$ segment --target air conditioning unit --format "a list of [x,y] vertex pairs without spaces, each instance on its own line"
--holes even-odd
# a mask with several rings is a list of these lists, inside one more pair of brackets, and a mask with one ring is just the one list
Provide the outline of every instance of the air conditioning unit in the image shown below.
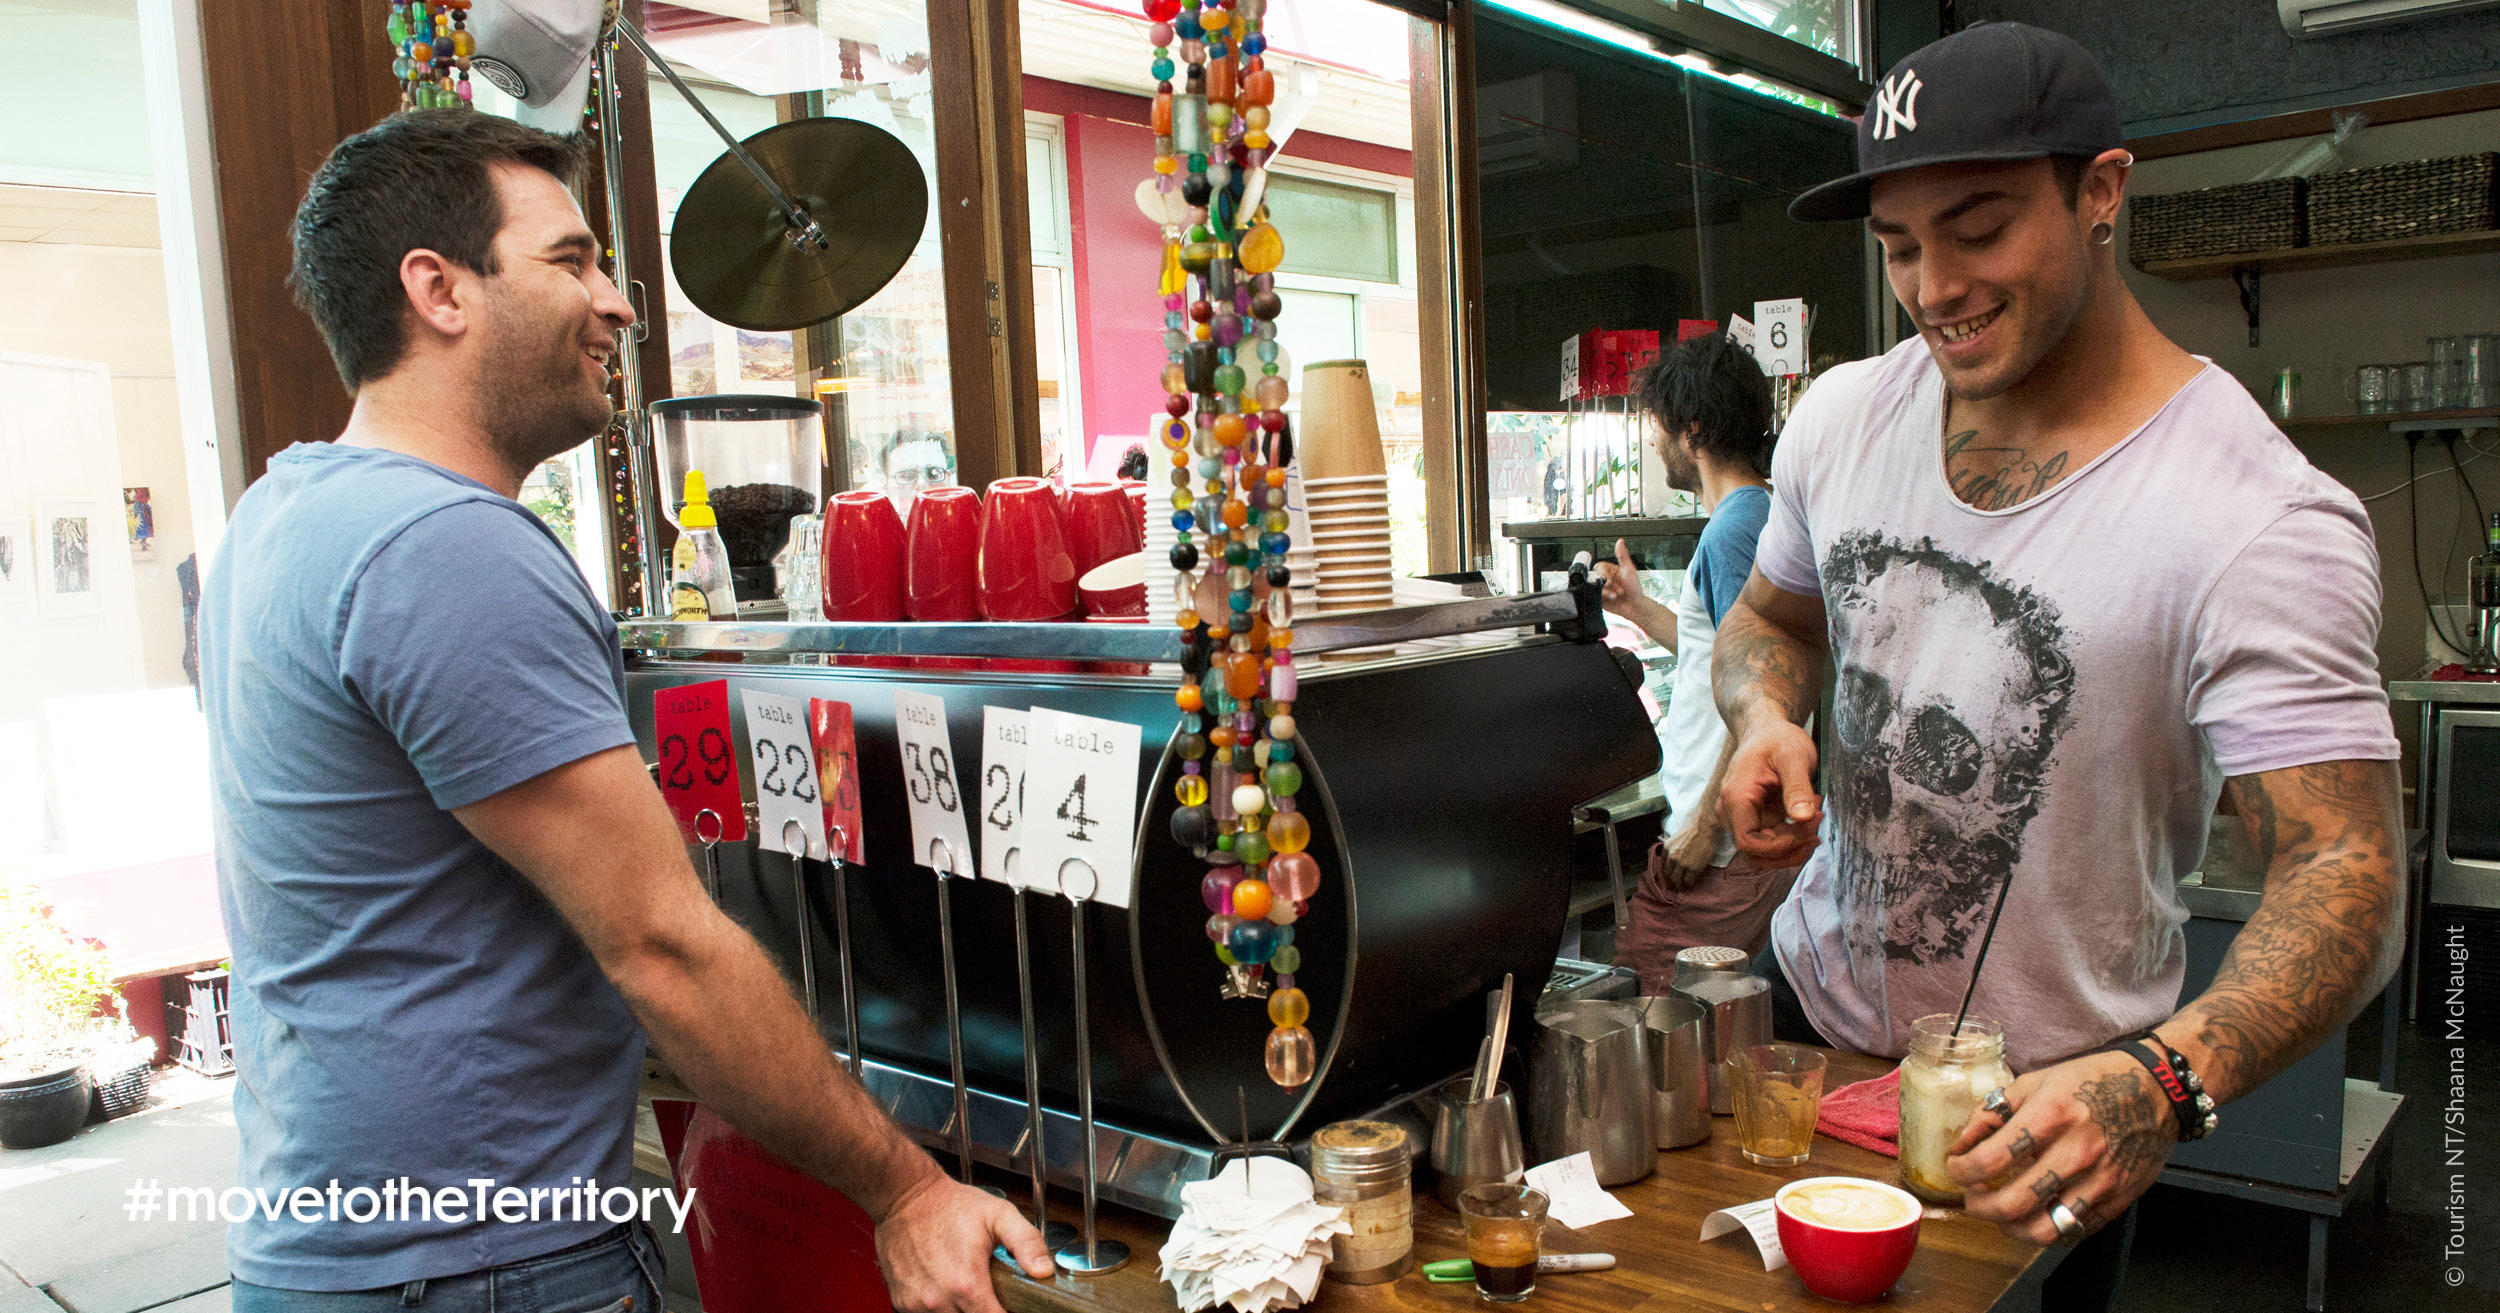
[[2500,0],[2277,0],[2278,14],[2284,29],[2295,39],[2337,35],[2366,28],[2500,6]]

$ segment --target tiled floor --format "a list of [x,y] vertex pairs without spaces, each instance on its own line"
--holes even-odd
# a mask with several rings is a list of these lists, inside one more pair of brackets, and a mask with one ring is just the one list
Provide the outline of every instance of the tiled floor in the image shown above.
[[136,1313],[140,1309],[184,1313],[222,1313],[227,1308],[223,1221],[132,1220],[125,1211],[125,1194],[136,1179],[222,1190],[235,1182],[235,1128],[228,1100],[230,1081],[208,1081],[177,1069],[159,1076],[158,1095],[166,1102],[146,1112],[88,1128],[59,1145],[0,1154],[0,1313]]

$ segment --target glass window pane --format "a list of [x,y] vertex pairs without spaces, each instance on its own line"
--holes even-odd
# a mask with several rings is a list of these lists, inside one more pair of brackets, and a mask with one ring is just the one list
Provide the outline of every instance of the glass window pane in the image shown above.
[[1346,278],[1385,283],[1398,283],[1396,193],[1274,173],[1267,192],[1268,209],[1279,231],[1287,235],[1281,272]]
[[1703,0],[1706,8],[1738,19],[1852,64],[1856,65],[1855,6],[1852,0]]

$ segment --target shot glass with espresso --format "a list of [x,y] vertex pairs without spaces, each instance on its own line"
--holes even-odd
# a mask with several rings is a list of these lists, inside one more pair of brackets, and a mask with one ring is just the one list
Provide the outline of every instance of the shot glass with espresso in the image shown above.
[[1517,1303],[1533,1293],[1543,1223],[1547,1214],[1548,1198],[1539,1191],[1523,1185],[1496,1183],[1471,1187],[1460,1194],[1460,1210],[1464,1223],[1468,1256],[1473,1268],[1479,1298],[1492,1303]]

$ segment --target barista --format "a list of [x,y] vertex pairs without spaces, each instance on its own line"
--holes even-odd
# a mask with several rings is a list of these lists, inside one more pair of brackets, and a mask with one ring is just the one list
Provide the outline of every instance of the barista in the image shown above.
[[1665,758],[1660,777],[1669,805],[1667,837],[1652,847],[1615,960],[1640,972],[1645,989],[1663,993],[1671,981],[1678,950],[1698,945],[1735,945],[1759,953],[1774,909],[1793,883],[1805,854],[1766,863],[1738,850],[1717,798],[1731,741],[1711,699],[1710,670],[1715,629],[1751,574],[1757,539],[1771,507],[1766,473],[1773,443],[1769,383],[1751,356],[1719,332],[1687,340],[1663,354],[1643,372],[1637,388],[1652,440],[1671,487],[1697,495],[1709,519],[1686,570],[1687,585],[1671,607],[1645,595],[1625,543],[1617,541],[1615,563],[1603,564],[1605,609],[1632,621],[1678,659],[1662,737]]
[[[1787,1034],[1898,1057],[1913,1019],[1957,1009],[2001,890],[2006,898],[1972,1013],[2002,1021],[2016,1080],[1967,1126],[1948,1165],[1972,1212],[2033,1243],[2073,1243],[2131,1212],[2178,1142],[2212,1127],[2189,1074],[2215,1104],[2246,1095],[2346,1023],[2392,974],[2402,925],[2396,745],[2374,662],[2379,596],[2371,528],[2353,494],[2309,466],[2232,377],[2163,338],[2121,282],[2112,242],[2131,161],[2103,72],[2071,39],[2019,24],[1992,22],[1916,51],[1890,70],[1858,131],[1859,172],[1805,193],[1790,210],[1801,220],[1863,219],[1882,245],[1891,287],[1920,333],[1881,358],[1837,367],[1800,402],[1777,450],[1773,507],[1750,581],[1722,623],[1715,660],[1718,701],[1737,741],[1722,794],[1741,847],[1769,861],[1797,851],[1820,824],[1821,844],[1776,916],[1764,958]],[[2179,1008],[2185,952],[2176,882],[2197,863],[2218,792],[2228,792],[2268,868],[2264,897],[2208,990]],[[2105,1304],[2124,1265],[2124,1225],[2061,1266],[2050,1293]],[[1815,794],[1816,741],[1802,726],[1837,662],[1825,798]]]

